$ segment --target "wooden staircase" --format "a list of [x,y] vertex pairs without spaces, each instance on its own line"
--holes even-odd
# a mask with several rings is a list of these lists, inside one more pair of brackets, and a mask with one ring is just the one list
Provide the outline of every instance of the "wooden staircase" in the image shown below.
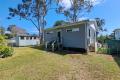
[[54,41],[46,42],[45,47],[46,45],[46,50],[51,51],[55,51],[60,50],[58,51],[62,50],[62,45],[57,41],[59,40],[52,40]]

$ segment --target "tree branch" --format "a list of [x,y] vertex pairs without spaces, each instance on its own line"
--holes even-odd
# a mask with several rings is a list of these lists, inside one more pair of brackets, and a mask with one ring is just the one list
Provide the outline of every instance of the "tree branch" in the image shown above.
[[36,25],[32,19],[29,19],[38,30],[39,30],[38,26]]

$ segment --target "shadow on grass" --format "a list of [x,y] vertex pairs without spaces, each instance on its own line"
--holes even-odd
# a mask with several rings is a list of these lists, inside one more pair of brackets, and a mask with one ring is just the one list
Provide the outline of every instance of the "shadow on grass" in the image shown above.
[[115,62],[116,62],[120,69],[120,55],[112,55],[112,57],[113,57]]
[[57,54],[61,55],[65,55],[68,54],[64,51],[57,51],[53,52],[49,50],[47,50],[42,46],[31,46],[33,47],[29,47],[31,48],[43,51],[47,51],[48,52]]
[[31,48],[43,51],[45,51],[57,54],[61,55],[74,54],[81,54],[85,55],[87,54],[83,52],[73,51],[67,50],[55,51],[53,52],[49,50],[47,50],[43,47],[39,46],[31,46],[33,47],[29,47]]
[[111,53],[104,53],[102,54],[111,55],[112,56],[114,60],[117,64],[119,67],[120,69],[120,52],[119,54],[113,53],[109,54]]

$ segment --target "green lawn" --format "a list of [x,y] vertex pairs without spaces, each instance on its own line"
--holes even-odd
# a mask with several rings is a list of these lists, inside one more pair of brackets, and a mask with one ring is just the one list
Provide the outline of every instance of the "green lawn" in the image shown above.
[[113,57],[109,55],[97,54],[92,54],[92,53],[88,55],[76,54],[70,54],[62,55],[48,52],[35,49],[26,47],[22,47],[24,48],[15,48],[15,54],[11,57],[6,58],[4,59],[0,59],[0,80],[120,80],[120,58],[113,58]]

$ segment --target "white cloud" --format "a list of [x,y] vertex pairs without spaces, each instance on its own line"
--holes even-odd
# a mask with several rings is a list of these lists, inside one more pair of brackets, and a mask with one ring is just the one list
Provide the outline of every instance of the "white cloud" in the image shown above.
[[[66,9],[65,10],[69,9],[71,6],[71,0],[59,0],[61,1],[60,4],[62,6]],[[92,2],[94,6],[99,4],[105,0],[90,0]],[[88,0],[86,0],[86,1],[90,1]]]
[[92,1],[94,6],[99,4],[103,2],[105,0],[90,0]]
[[65,9],[66,10],[70,8],[71,7],[71,3],[70,0],[61,0],[60,5],[64,7]]

